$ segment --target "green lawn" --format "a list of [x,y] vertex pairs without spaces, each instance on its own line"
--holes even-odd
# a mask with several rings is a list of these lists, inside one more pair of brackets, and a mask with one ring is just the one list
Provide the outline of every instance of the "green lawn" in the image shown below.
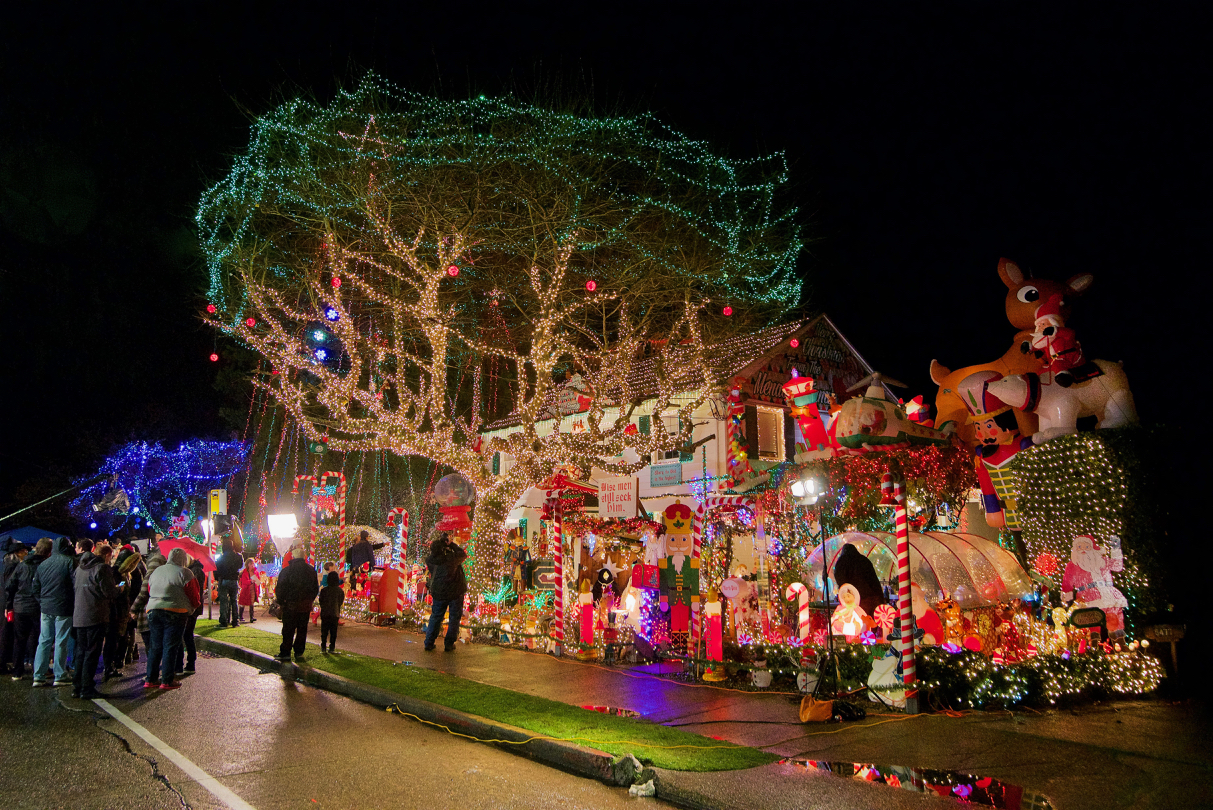
[[[393,665],[390,661],[343,651],[339,656],[326,657],[316,653],[309,656],[308,666],[403,695],[505,723],[542,735],[575,742],[617,755],[631,752],[641,760],[666,769],[688,771],[736,770],[771,763],[779,758],[759,750],[704,738],[698,735],[633,718],[617,717],[417,667]],[[196,634],[276,656],[281,640],[278,635],[247,627],[219,629],[215,621],[199,620]]]

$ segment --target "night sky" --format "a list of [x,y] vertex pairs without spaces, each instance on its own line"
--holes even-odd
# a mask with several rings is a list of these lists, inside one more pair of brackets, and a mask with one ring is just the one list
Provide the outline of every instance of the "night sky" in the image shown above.
[[196,200],[247,144],[250,117],[302,92],[326,101],[369,69],[406,88],[456,97],[507,91],[574,97],[591,94],[603,113],[654,112],[662,121],[737,158],[784,150],[790,159],[809,245],[800,264],[811,291],[805,313],[826,310],[871,364],[934,399],[926,368],[933,356],[953,367],[994,359],[1010,344],[996,262],[1006,255],[1042,277],[1095,273],[1095,287],[1076,304],[1073,323],[1089,356],[1125,361],[1144,422],[1182,424],[1208,409],[1203,316],[1210,206],[1208,25],[1195,5],[1170,9],[1104,4],[1060,12],[1016,4],[864,4],[864,12],[749,9],[749,15],[718,16],[703,6],[570,16],[569,8],[498,3],[496,11],[415,17],[410,3],[377,13],[370,4],[330,4],[314,14],[281,8],[261,17],[196,10],[194,18],[121,12],[39,13],[4,31],[0,140],[0,294],[5,314],[0,505],[21,505],[91,470],[114,442],[228,435],[228,415],[247,409],[248,388],[214,386],[223,365],[207,361],[217,338],[199,322],[205,277],[192,226]]

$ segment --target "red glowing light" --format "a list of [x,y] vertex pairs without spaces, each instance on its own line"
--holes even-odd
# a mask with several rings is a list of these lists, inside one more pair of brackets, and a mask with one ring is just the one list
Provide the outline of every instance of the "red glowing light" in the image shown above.
[[791,348],[797,348],[800,344],[798,339],[794,338],[790,341],[790,344]]
[[726,305],[723,309],[722,312],[724,316],[731,316],[733,310],[731,306]]
[[591,292],[595,291],[597,286],[596,281],[592,280],[588,280],[585,285],[586,289]]
[[341,286],[341,282],[340,277],[334,276],[331,281],[332,286],[335,288],[339,288]]
[[213,304],[207,304],[206,311],[211,314],[215,314],[217,311],[217,307]]
[[256,320],[252,317],[248,317],[245,322],[247,326],[251,328],[256,325]]
[[219,355],[216,353],[212,353],[209,359],[213,362],[217,362],[219,359]]
[[447,268],[447,273],[451,278],[459,276],[460,269],[457,265],[453,264]]

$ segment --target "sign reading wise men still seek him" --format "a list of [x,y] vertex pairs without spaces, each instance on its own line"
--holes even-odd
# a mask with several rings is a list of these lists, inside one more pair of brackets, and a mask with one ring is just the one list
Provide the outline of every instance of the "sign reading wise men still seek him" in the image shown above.
[[627,519],[637,516],[637,479],[629,476],[600,479],[598,483],[599,517],[609,519]]

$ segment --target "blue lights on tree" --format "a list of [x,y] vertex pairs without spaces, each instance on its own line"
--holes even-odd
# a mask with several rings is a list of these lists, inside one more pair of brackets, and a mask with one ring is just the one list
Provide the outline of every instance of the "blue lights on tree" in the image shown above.
[[132,442],[110,454],[91,477],[105,475],[105,479],[84,489],[69,507],[70,512],[83,524],[95,529],[100,525],[111,534],[150,528],[167,534],[173,518],[190,509],[190,497],[205,495],[213,488],[224,488],[246,460],[248,445],[239,441],[226,442],[202,440],[191,440],[183,443],[174,450],[166,449],[158,443]]

